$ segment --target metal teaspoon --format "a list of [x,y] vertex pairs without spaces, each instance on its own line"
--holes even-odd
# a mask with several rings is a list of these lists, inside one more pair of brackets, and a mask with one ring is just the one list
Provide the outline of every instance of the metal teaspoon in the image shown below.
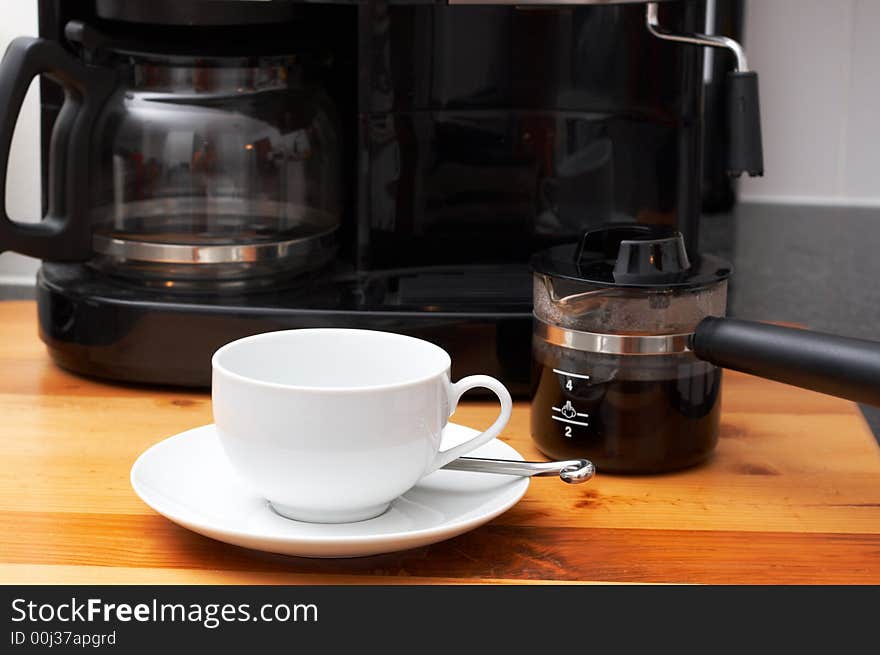
[[558,475],[563,482],[575,484],[586,482],[595,475],[595,467],[589,460],[583,459],[546,462],[533,462],[497,459],[462,457],[447,464],[443,469],[452,470],[511,475],[525,477]]

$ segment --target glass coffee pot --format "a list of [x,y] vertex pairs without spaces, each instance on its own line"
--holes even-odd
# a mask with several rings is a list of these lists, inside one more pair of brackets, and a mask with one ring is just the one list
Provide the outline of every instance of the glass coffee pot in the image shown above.
[[[218,42],[196,44],[189,38],[151,42],[121,34],[107,35],[78,21],[66,25],[67,40],[81,51],[76,59],[54,43],[38,40],[16,43],[4,63],[3,77],[21,87],[36,72],[44,72],[64,85],[69,95],[53,131],[50,184],[59,229],[30,234],[28,226],[13,224],[9,228],[29,237],[22,245],[12,241],[14,249],[49,260],[87,260],[95,270],[130,282],[174,291],[241,290],[285,283],[293,275],[318,268],[333,258],[342,207],[340,170],[341,144],[335,111],[319,80],[323,61],[316,52],[277,52],[277,45],[257,43],[231,46]],[[70,182],[79,173],[79,183]]]
[[644,226],[624,226],[588,232],[580,244],[556,247],[534,256],[533,393],[530,431],[539,449],[552,458],[584,457],[594,462],[600,472],[657,472],[690,466],[704,460],[714,449],[718,435],[722,370],[711,363],[699,360],[691,350],[689,339],[696,325],[705,317],[725,314],[728,265],[713,257],[703,257],[691,266],[680,234],[664,228]]
[[665,227],[641,225],[612,226],[587,233],[579,244],[558,246],[534,255],[533,392],[531,423],[532,439],[545,454],[556,459],[588,458],[595,463],[599,472],[654,473],[689,467],[707,459],[718,441],[722,371],[723,367],[880,407],[880,343],[725,317],[727,284],[731,269],[725,261],[707,254],[689,259],[681,234]]

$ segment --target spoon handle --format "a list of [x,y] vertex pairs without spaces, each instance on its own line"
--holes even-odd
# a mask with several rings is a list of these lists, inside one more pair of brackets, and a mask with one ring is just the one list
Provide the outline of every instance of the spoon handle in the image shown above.
[[509,460],[461,457],[446,465],[443,469],[452,470],[511,475],[527,477],[538,476],[553,476],[557,475],[565,482],[573,484],[585,482],[594,477],[595,469],[592,463],[584,459],[547,462],[533,462]]

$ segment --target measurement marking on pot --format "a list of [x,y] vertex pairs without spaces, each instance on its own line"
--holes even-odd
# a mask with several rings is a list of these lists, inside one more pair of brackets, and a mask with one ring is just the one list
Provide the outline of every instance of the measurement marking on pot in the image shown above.
[[552,410],[561,414],[564,418],[564,419],[553,417],[551,418],[565,422],[569,422],[578,423],[571,420],[576,416],[581,417],[589,417],[588,413],[577,412],[577,411],[573,406],[570,400],[567,400],[565,404],[561,407],[550,406]]
[[573,373],[558,369],[552,369],[554,373],[571,377],[589,380],[590,379],[590,375],[579,374]]
[[585,426],[586,428],[590,424],[586,422],[576,421],[564,418],[563,417],[551,416],[552,419],[561,422],[576,425]]
[[[576,416],[584,417],[588,417],[589,415],[588,413],[584,413],[576,412]],[[551,407],[552,410],[558,412],[562,412],[561,408],[555,407]]]

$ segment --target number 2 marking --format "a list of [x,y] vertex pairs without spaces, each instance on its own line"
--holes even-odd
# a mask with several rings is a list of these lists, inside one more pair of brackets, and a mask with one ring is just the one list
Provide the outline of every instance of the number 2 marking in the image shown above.
[[564,436],[567,437],[572,437],[572,428],[569,426],[565,426],[564,431]]

